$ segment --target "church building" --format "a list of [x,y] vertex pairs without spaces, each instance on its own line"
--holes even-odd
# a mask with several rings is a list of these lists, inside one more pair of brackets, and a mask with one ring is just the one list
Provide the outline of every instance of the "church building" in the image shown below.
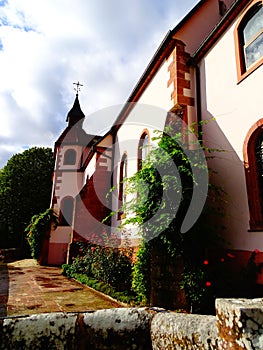
[[[92,241],[102,239],[104,234],[113,232],[116,238],[115,243],[121,245],[126,233],[116,230],[122,220],[121,204],[126,200],[124,179],[133,175],[139,168],[148,151],[153,144],[154,130],[164,130],[172,112],[186,124],[199,123],[199,130],[207,147],[220,150],[208,165],[216,172],[215,178],[226,194],[224,205],[225,214],[222,219],[223,233],[231,253],[240,264],[246,262],[253,251],[263,251],[263,106],[261,102],[261,86],[263,75],[263,0],[201,0],[165,37],[118,115],[110,130],[104,135],[90,135],[83,128],[85,117],[81,109],[77,92],[74,104],[67,117],[67,126],[55,144],[55,164],[51,205],[59,214],[60,223],[56,230],[51,232],[49,244],[48,263],[59,265],[69,260],[71,242],[79,239]],[[108,217],[111,211],[117,212],[112,217]],[[257,259],[263,259],[259,252]]]

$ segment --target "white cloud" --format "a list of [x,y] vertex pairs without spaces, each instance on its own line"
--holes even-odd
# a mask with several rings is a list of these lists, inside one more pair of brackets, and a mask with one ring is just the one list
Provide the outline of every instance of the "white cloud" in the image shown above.
[[[52,147],[55,140],[66,125],[65,121],[67,113],[74,100],[73,82],[79,81],[84,85],[80,97],[81,106],[86,116],[95,111],[116,104],[124,103],[167,31],[175,26],[178,21],[198,1],[194,0],[132,0],[96,0],[10,0],[0,2],[0,33],[0,111],[1,115],[0,142],[0,168],[15,153],[32,146],[47,146]],[[93,119],[87,123],[92,130],[96,125]],[[101,130],[107,124],[107,120],[101,120]]]

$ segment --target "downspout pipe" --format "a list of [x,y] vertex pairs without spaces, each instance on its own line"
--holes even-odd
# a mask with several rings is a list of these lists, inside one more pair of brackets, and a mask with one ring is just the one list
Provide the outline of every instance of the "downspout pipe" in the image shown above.
[[[111,189],[112,189],[114,185],[115,167],[114,169],[115,163],[115,156],[116,138],[116,131],[114,130],[112,130],[112,156],[111,173]],[[110,203],[110,208],[112,211],[112,209],[113,191],[110,191],[109,199]],[[111,216],[110,223],[110,227],[113,227],[113,217],[115,216]]]
[[202,130],[202,124],[201,105],[201,84],[200,73],[200,69],[197,63],[192,56],[188,62],[188,64],[189,66],[194,68],[195,74],[196,97],[196,111],[198,127],[198,139],[202,146],[203,141]]
[[202,126],[201,103],[201,85],[200,74],[200,70],[198,64],[196,64],[195,67],[196,86],[196,109],[197,113],[198,129],[198,138],[201,143],[203,143]]

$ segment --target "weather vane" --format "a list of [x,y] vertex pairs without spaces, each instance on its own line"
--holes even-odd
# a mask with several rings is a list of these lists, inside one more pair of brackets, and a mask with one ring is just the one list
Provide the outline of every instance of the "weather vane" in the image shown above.
[[80,87],[84,86],[78,82],[80,81],[76,82],[78,83],[73,83],[73,85],[76,85],[76,89],[74,86],[74,90],[77,92],[77,96],[80,90]]

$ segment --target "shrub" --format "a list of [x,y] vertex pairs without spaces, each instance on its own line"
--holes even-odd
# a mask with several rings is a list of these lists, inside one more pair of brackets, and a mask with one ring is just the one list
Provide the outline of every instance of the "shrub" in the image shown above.
[[211,283],[204,268],[196,266],[198,267],[187,269],[187,266],[182,276],[181,288],[185,290],[186,296],[190,304],[190,312],[200,313],[204,309],[204,305],[208,303],[210,307],[211,297],[210,293]]
[[63,265],[63,269],[64,273],[70,276],[75,273],[82,274],[95,278],[108,284],[118,291],[131,290],[132,270],[132,260],[120,250],[109,247],[105,247],[82,242],[78,242],[80,255],[74,258],[71,265]]

